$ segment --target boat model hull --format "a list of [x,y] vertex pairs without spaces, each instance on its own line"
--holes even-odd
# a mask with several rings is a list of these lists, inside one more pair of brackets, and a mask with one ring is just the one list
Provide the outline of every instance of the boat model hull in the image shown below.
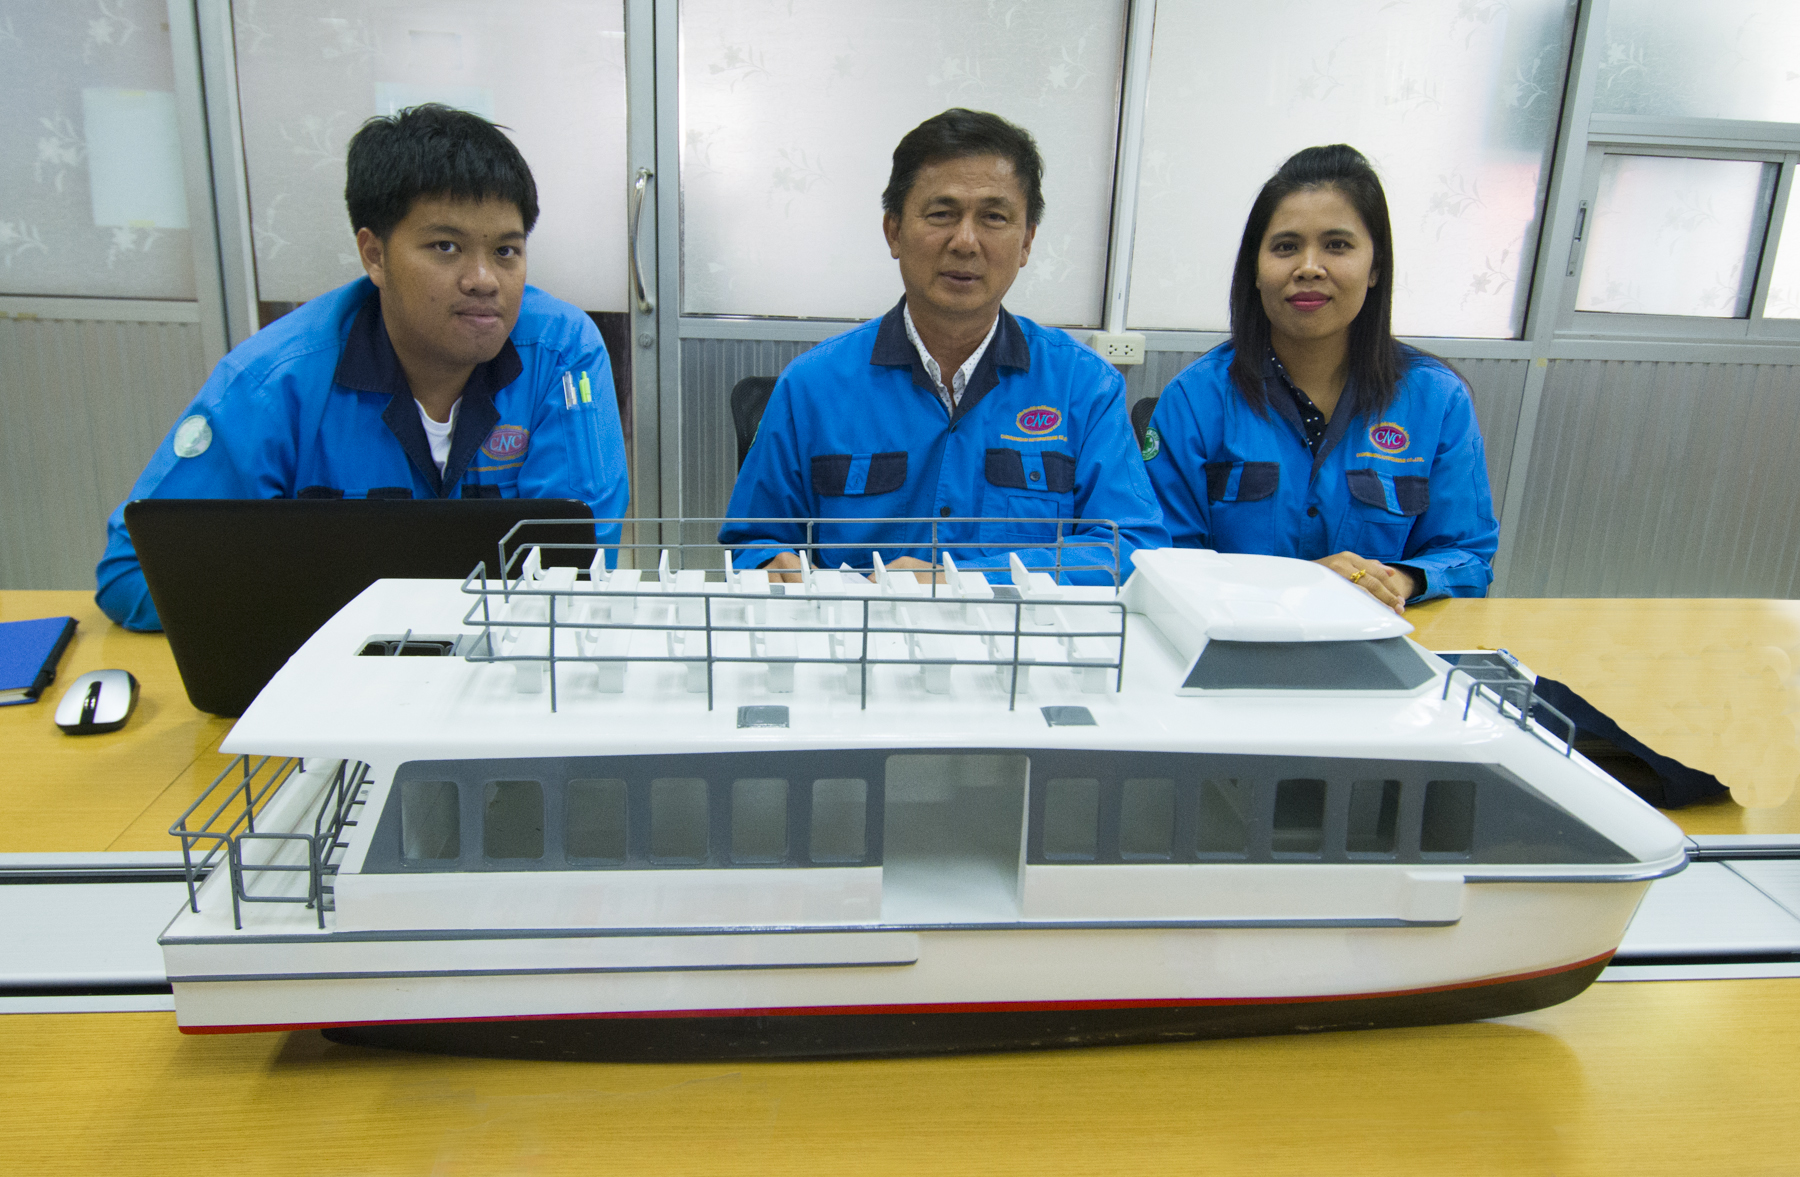
[[[166,943],[182,1028],[189,1033],[321,1029],[338,1042],[456,1054],[627,1060],[905,1055],[1135,1043],[1435,1024],[1511,1015],[1567,1001],[1585,989],[1607,964],[1647,882],[1467,883],[1463,915],[1453,923],[1394,926],[1395,921],[1335,921],[1313,926],[929,929],[637,932],[496,938],[392,939],[337,935],[237,946]],[[273,969],[261,975],[181,972],[233,967],[232,954]]]

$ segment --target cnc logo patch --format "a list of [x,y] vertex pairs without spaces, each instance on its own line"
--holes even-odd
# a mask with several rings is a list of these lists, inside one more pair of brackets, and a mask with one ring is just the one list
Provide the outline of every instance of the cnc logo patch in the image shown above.
[[480,449],[482,455],[494,461],[508,463],[523,460],[529,444],[529,431],[517,426],[501,425],[492,431]]
[[1389,422],[1382,422],[1371,427],[1368,434],[1371,444],[1377,449],[1386,454],[1397,454],[1405,451],[1410,443],[1409,436],[1402,426]]
[[1051,433],[1062,423],[1062,414],[1058,409],[1047,406],[1034,406],[1020,412],[1016,418],[1016,424],[1019,430],[1029,437],[1035,437]]

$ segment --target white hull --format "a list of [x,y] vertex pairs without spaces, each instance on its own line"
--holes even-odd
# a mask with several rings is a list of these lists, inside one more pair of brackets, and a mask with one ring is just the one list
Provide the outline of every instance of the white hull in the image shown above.
[[331,936],[242,944],[164,942],[181,1025],[186,1031],[265,1030],[367,1023],[613,1016],[691,1016],[922,1012],[1357,999],[1394,996],[1505,981],[1592,962],[1615,949],[1648,883],[1468,884],[1463,917],[1448,926],[901,930],[854,930],[693,935],[569,934],[554,937],[359,939]]

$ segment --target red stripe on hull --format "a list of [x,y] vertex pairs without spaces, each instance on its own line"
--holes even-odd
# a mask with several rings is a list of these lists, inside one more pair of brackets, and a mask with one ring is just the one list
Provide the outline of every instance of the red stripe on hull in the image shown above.
[[1517,974],[1411,989],[1317,996],[1215,998],[1111,999],[1024,1002],[985,1002],[842,1006],[762,1007],[731,1009],[628,1011],[352,1021],[237,1025],[178,1026],[187,1035],[321,1030],[336,1027],[475,1024],[520,1021],[656,1020],[765,1017],[831,1017],[1049,1013],[1097,1011],[1270,1006],[1394,1000],[1523,983],[1604,965],[1614,954],[1614,949],[1574,963]]

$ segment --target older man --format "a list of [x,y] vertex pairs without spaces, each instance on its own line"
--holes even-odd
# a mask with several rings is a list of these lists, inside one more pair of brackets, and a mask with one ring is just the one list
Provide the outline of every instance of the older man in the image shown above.
[[[776,385],[734,489],[728,513],[735,519],[872,518],[879,522],[826,524],[815,564],[868,566],[872,548],[892,567],[926,568],[931,556],[929,526],[885,523],[894,518],[942,518],[937,539],[962,568],[1005,569],[1013,551],[1029,566],[1051,568],[1057,533],[1106,542],[1063,549],[1060,562],[1073,581],[1112,581],[1111,528],[1058,520],[1109,520],[1119,525],[1118,575],[1126,574],[1133,549],[1168,545],[1168,538],[1128,419],[1123,380],[1111,365],[1064,333],[1009,314],[1001,301],[1026,263],[1043,210],[1041,158],[1029,133],[991,114],[953,108],[925,122],[901,139],[883,201],[883,228],[906,294],[886,316],[820,344],[791,363]],[[727,523],[720,537],[741,564],[765,562],[777,574],[800,565],[793,550],[768,555],[771,546],[804,543],[804,527],[785,523]]]

